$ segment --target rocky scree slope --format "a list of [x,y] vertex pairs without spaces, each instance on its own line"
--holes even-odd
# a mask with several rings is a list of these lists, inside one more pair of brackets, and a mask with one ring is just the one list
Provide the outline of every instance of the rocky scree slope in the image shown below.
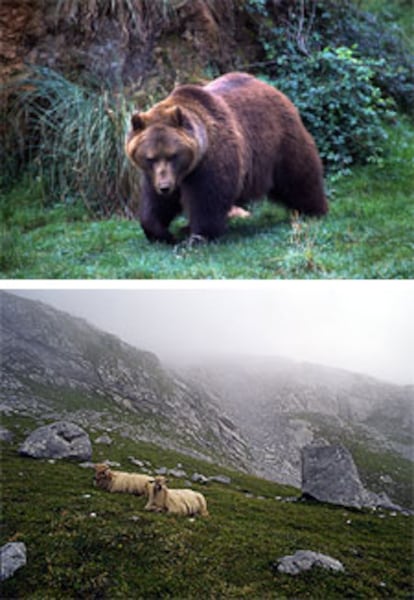
[[386,452],[403,459],[414,460],[413,430],[414,386],[400,386],[383,382],[368,376],[337,369],[280,358],[248,357],[205,361],[202,366],[198,365],[178,370],[180,374],[213,394],[249,443],[256,472],[264,477],[297,486],[300,486],[300,449],[309,444],[338,443],[339,439],[346,445],[351,441],[364,446],[369,452],[378,453]]
[[112,335],[103,332],[83,321],[44,304],[2,292],[0,296],[1,315],[0,328],[2,366],[2,396],[0,402],[0,413],[34,417],[40,422],[65,418],[89,429],[111,431],[115,430],[128,437],[156,443],[202,458],[249,471],[249,458],[246,444],[230,420],[224,417],[221,410],[210,395],[164,368],[155,355],[132,347]]

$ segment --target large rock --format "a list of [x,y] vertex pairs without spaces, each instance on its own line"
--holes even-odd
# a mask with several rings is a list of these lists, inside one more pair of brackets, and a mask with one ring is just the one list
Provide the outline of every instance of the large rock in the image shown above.
[[294,555],[290,555],[283,557],[278,561],[277,566],[278,572],[296,575],[304,571],[306,571],[314,567],[318,567],[339,572],[343,572],[344,568],[341,562],[327,555],[307,550],[298,550]]
[[26,565],[26,547],[24,543],[18,542],[10,542],[0,548],[0,580],[2,581],[9,578],[20,568]]
[[359,475],[351,454],[345,447],[338,445],[331,445],[327,446],[307,446],[302,449],[302,492],[305,497],[310,497],[319,501],[356,508],[374,505],[373,495],[364,488],[360,480]]
[[33,431],[20,447],[19,451],[21,455],[28,456],[35,458],[48,458],[59,459],[64,458],[75,459],[83,461],[88,461],[92,455],[92,449],[91,442],[88,435],[82,428],[77,425],[67,421],[60,421],[49,425],[41,427]]

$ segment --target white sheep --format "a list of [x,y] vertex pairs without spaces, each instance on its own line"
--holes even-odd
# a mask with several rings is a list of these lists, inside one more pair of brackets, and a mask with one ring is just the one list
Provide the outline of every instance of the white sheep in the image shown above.
[[153,480],[153,478],[147,475],[134,473],[130,473],[118,471],[112,471],[107,464],[95,464],[95,481],[97,486],[112,493],[118,492],[121,493],[128,493],[140,496],[143,495],[148,496],[148,489],[147,484]]
[[166,484],[166,479],[161,476],[157,476],[147,484],[148,496],[148,501],[144,510],[159,512],[168,512],[166,513],[188,516],[199,514],[202,516],[208,516],[207,503],[205,498],[201,493],[188,489],[169,489]]

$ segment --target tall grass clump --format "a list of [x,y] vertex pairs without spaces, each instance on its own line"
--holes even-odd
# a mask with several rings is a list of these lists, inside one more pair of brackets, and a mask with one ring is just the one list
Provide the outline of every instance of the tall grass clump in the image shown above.
[[13,83],[9,93],[13,99],[9,104],[7,118],[9,126],[5,144],[7,157],[6,173],[12,178],[18,171],[29,170],[31,174],[42,179],[49,201],[70,203],[81,198],[90,211],[107,215],[116,210],[125,209],[129,190],[133,185],[132,174],[128,167],[124,153],[123,144],[127,121],[131,108],[123,95],[86,89],[48,68],[33,67],[27,76]]

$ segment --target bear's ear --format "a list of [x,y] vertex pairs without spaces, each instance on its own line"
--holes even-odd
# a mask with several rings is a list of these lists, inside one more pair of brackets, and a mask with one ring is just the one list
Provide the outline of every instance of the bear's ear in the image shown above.
[[169,109],[167,114],[168,114],[171,125],[175,127],[181,127],[185,126],[185,116],[182,110],[179,106],[173,106],[173,107]]
[[183,127],[184,123],[184,115],[182,109],[178,106],[174,107],[173,119],[177,127]]
[[170,118],[173,126],[186,129],[192,132],[192,125],[190,120],[185,112],[178,106],[174,106],[170,111]]
[[131,124],[133,131],[138,132],[144,130],[146,125],[145,122],[144,118],[142,117],[140,113],[136,112],[132,114],[131,119]]

